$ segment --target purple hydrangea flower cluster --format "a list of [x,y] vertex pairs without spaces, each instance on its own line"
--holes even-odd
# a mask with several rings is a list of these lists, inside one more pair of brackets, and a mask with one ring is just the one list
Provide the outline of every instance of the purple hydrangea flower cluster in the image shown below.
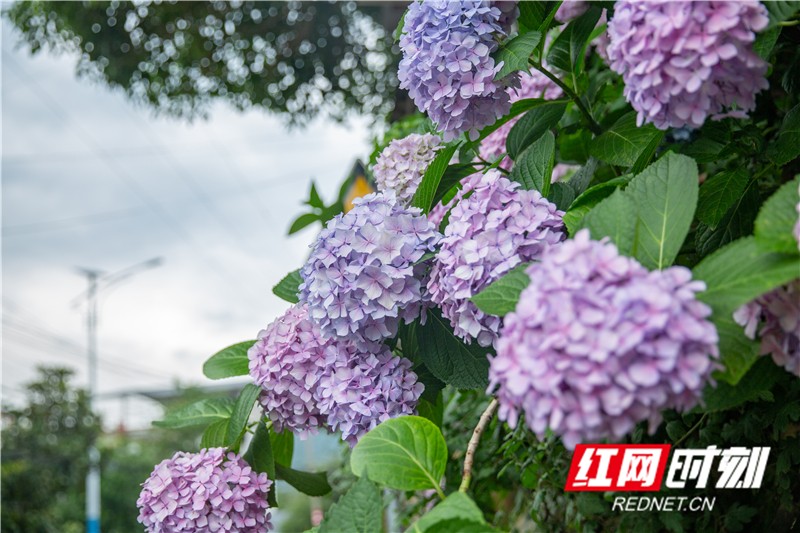
[[224,448],[208,448],[196,453],[179,452],[158,464],[145,482],[137,503],[140,510],[138,520],[149,533],[168,533],[180,531],[190,533],[218,532],[222,533],[243,531],[265,533],[271,528],[266,495],[272,484],[265,473],[257,473],[238,455],[226,452]]
[[490,6],[497,8],[500,12],[498,23],[506,36],[510,34],[513,26],[519,16],[519,11],[518,2],[515,0],[493,0]]
[[505,13],[485,0],[427,0],[412,2],[407,10],[400,46],[403,54],[398,73],[401,88],[407,89],[414,103],[434,121],[446,142],[467,131],[472,139],[477,138],[479,130],[506,114],[510,108],[509,97],[503,85],[493,80],[502,65],[496,64],[492,56],[498,45],[495,37],[505,35],[500,19]]
[[441,140],[438,136],[430,134],[412,134],[403,138],[394,140],[380,153],[372,170],[379,191],[394,191],[399,203],[405,206],[409,206],[427,168],[435,157],[437,148],[441,145]]
[[739,308],[734,314],[734,320],[745,328],[745,333],[750,339],[755,339],[758,326],[762,324],[758,332],[761,342],[760,351],[762,355],[771,354],[774,361],[791,373],[800,376],[800,280],[796,280],[788,285],[776,289]]
[[411,369],[411,362],[393,355],[386,346],[380,346],[369,351],[360,350],[350,339],[332,339],[323,336],[318,326],[309,318],[306,306],[298,303],[259,334],[259,341],[248,351],[251,377],[263,389],[259,400],[278,432],[288,429],[304,437],[310,433],[316,433],[320,428],[342,432],[342,438],[353,446],[361,436],[386,419],[413,413],[424,387]]
[[584,14],[590,7],[588,2],[583,0],[567,0],[569,1],[564,1],[558,9],[555,15],[555,19],[560,22],[566,23]]
[[451,209],[448,225],[432,267],[428,287],[433,302],[440,306],[443,316],[450,320],[456,334],[469,343],[474,337],[481,346],[491,346],[495,341],[502,322],[500,317],[486,315],[468,299],[518,265],[539,258],[545,248],[558,243],[567,237],[562,219],[563,213],[537,191],[522,190],[518,183],[510,181],[494,169],[484,174],[473,175],[466,187],[472,192]]
[[634,259],[619,255],[616,246],[605,241],[591,241],[587,230],[580,230],[573,239],[546,249],[540,261],[527,268],[532,283],[522,292],[516,310],[506,316],[490,367],[490,390],[497,388],[501,417],[515,427],[522,412],[530,429],[543,438],[548,427],[571,449],[579,442],[622,438],[640,421],[649,420],[651,432],[660,422],[663,408],[688,409],[700,402],[702,390],[716,366],[718,336],[715,327],[707,319],[712,310],[694,298],[696,293],[705,289],[704,282],[692,281],[690,270],[680,266],[650,273]]
[[435,227],[419,209],[399,206],[393,192],[374,193],[355,200],[353,209],[332,219],[313,244],[311,256],[301,270],[300,300],[307,304],[310,318],[317,323],[325,336],[352,339],[361,348],[369,350],[378,348],[383,340],[395,336],[400,319],[408,323],[420,316],[423,308],[426,264],[417,264],[425,253],[433,250],[440,237]]
[[288,309],[284,314],[259,333],[257,342],[248,350],[249,370],[255,384],[261,387],[260,402],[278,432],[288,429],[305,438],[325,425],[325,416],[320,410],[315,395],[321,377],[328,370],[335,355],[331,342],[323,337],[318,327],[308,319],[308,312],[305,306],[296,305]]
[[651,122],[660,129],[701,126],[709,115],[714,119],[730,116],[742,117],[755,107],[755,94],[769,86],[765,77],[768,64],[753,52],[752,45],[756,33],[768,25],[767,9],[756,0],[730,1],[675,2],[660,0],[620,0],[615,3],[614,16],[608,25],[609,43],[607,51],[611,69],[622,75],[625,84],[624,95],[638,113],[638,123]]
[[341,431],[344,440],[354,447],[360,437],[382,422],[395,417],[414,414],[418,400],[424,389],[424,385],[418,382],[416,374],[411,370],[412,364],[409,360],[394,356],[386,346],[374,353],[358,352],[352,344],[340,344],[338,353],[328,372],[321,378],[319,388],[319,405],[321,410],[327,413],[327,421],[333,431]]

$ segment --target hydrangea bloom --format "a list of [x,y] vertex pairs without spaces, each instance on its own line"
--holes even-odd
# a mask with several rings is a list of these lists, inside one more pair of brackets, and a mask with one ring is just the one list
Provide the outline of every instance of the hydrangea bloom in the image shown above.
[[760,323],[764,323],[758,332],[761,341],[761,346],[760,350],[762,355],[771,354],[775,363],[783,367],[788,371],[800,376],[800,279],[788,285],[774,290],[739,308],[734,314],[734,320],[745,328],[745,334],[753,340],[756,336],[756,331]]
[[[615,3],[614,18],[607,24],[610,43],[607,50],[611,68],[624,77],[624,95],[638,113],[638,123],[651,122],[660,129],[685,126],[700,127],[708,117],[743,116],[755,107],[755,95],[768,86],[765,76],[768,64],[751,50],[756,33],[768,25],[766,8],[755,0],[739,1],[689,2],[621,0]],[[737,110],[724,113],[735,105]]]
[[414,414],[417,402],[424,389],[423,384],[418,382],[417,376],[411,369],[412,364],[409,360],[395,356],[385,347],[373,353],[358,353],[352,345],[342,345],[331,368],[322,378],[319,385],[319,403],[321,410],[327,414],[327,422],[333,431],[341,431],[343,440],[354,446],[360,437],[383,421],[400,416]]
[[559,22],[566,23],[584,14],[589,8],[589,3],[583,0],[574,0],[570,1],[564,1],[558,9],[554,18]]
[[322,336],[318,326],[309,320],[306,306],[297,305],[288,309],[285,314],[259,333],[258,340],[248,351],[250,374],[256,385],[263,387],[259,400],[265,411],[273,422],[273,427],[280,432],[287,428],[305,438],[309,433],[313,434],[325,424],[325,416],[320,412],[315,395],[320,378],[329,368],[333,358],[332,342]]
[[440,237],[433,224],[416,208],[404,208],[398,205],[393,192],[371,194],[354,201],[354,208],[346,214],[341,214],[330,221],[312,246],[311,256],[301,270],[300,300],[307,304],[310,318],[318,324],[324,336],[351,339],[364,349],[377,348],[383,340],[394,335],[401,319],[407,323],[419,317],[422,309],[425,265],[416,263],[425,253],[433,250]]
[[432,267],[428,288],[433,302],[441,307],[442,315],[450,320],[456,334],[468,342],[474,337],[482,347],[491,345],[495,340],[501,324],[500,317],[486,315],[468,299],[519,264],[539,258],[545,247],[562,241],[566,236],[561,212],[538,192],[521,189],[518,183],[510,181],[495,170],[486,173],[473,176],[466,187],[473,193],[460,201],[451,211],[448,225]]
[[520,413],[524,413],[527,425],[541,438],[549,426],[571,450],[578,442],[623,437],[640,421],[649,420],[651,431],[660,423],[663,408],[688,409],[697,404],[718,356],[716,328],[707,319],[711,309],[695,299],[695,293],[704,290],[704,282],[692,281],[690,270],[680,266],[650,273],[634,259],[620,256],[615,245],[602,241],[591,241],[587,230],[582,230],[571,240],[546,249],[541,261],[527,268],[532,283],[522,292],[515,312],[507,314],[490,368],[490,390],[496,387],[500,405],[499,416],[515,427]]
[[506,35],[510,34],[513,25],[519,16],[518,2],[515,0],[493,0],[490,5],[499,9],[500,13],[498,20],[498,23]]
[[501,25],[501,17],[505,14],[497,7],[493,7],[490,2],[477,0],[427,0],[411,2],[407,12],[400,44],[403,56],[400,62],[398,76],[401,88],[407,89],[414,103],[435,122],[445,141],[449,141],[468,131],[472,139],[476,138],[479,130],[507,113],[510,108],[509,98],[504,86],[493,79],[501,67],[491,56],[497,48],[497,37],[505,34]]
[[427,168],[436,155],[435,150],[441,145],[441,140],[438,136],[430,134],[411,134],[406,137],[394,140],[380,153],[372,170],[379,191],[394,191],[399,203],[405,206],[409,206]]
[[142,491],[137,502],[140,512],[138,519],[149,533],[170,533],[179,531],[188,533],[221,532],[245,532],[266,533],[270,528],[267,493],[272,483],[265,473],[256,473],[241,457],[222,448],[208,448],[196,453],[179,452],[157,465],[148,479],[144,482]]

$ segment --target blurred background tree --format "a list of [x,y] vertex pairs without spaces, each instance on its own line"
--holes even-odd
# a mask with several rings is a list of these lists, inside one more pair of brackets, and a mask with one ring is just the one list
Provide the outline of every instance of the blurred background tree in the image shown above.
[[22,38],[34,53],[46,48],[58,53],[66,51],[79,53],[77,69],[79,75],[123,90],[134,101],[183,119],[206,115],[211,101],[226,100],[241,110],[258,106],[282,117],[289,125],[301,125],[321,114],[340,121],[351,114],[381,117],[391,113],[393,119],[412,111],[410,100],[397,87],[396,69],[399,54],[393,47],[392,35],[406,4],[393,2],[114,2],[17,2],[6,11],[7,18],[21,31]]

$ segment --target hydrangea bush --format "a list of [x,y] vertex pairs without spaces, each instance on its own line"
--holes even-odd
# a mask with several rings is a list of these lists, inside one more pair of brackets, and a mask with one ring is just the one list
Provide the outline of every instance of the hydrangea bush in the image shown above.
[[[800,204],[800,59],[800,18],[795,5],[784,2],[507,2],[430,0],[410,3],[395,35],[400,55],[398,79],[421,113],[389,125],[385,141],[378,138],[370,172],[378,191],[346,204],[325,205],[312,187],[310,205],[320,208],[323,230],[313,239],[308,258],[273,288],[289,309],[251,340],[222,349],[203,365],[210,379],[249,376],[237,398],[208,398],[168,413],[160,426],[203,426],[200,452],[185,451],[157,466],[139,498],[140,520],[148,531],[266,531],[276,499],[274,479],[317,497],[332,490],[325,473],[293,469],[291,442],[320,432],[337,435],[349,455],[340,474],[359,478],[312,531],[383,531],[386,523],[414,531],[784,531],[800,516]],[[718,489],[715,509],[699,513],[646,511],[626,514],[611,509],[612,493],[563,491],[574,447],[581,443],[671,444],[673,448],[770,447],[761,491]],[[396,502],[385,510],[381,487]]]

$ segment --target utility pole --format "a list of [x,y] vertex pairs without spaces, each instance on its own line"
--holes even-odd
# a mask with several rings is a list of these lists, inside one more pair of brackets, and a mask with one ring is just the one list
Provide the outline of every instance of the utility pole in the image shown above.
[[[87,290],[72,301],[79,301],[85,298],[87,305],[87,342],[88,368],[88,400],[90,411],[94,412],[94,400],[97,394],[98,376],[98,357],[97,336],[98,314],[98,295],[100,287],[106,288],[125,279],[141,271],[159,266],[162,262],[161,258],[154,258],[109,275],[104,275],[102,271],[84,268],[78,268],[79,272],[87,277],[88,285]],[[100,533],[101,493],[100,453],[93,441],[88,450],[89,468],[86,479],[86,533]]]

